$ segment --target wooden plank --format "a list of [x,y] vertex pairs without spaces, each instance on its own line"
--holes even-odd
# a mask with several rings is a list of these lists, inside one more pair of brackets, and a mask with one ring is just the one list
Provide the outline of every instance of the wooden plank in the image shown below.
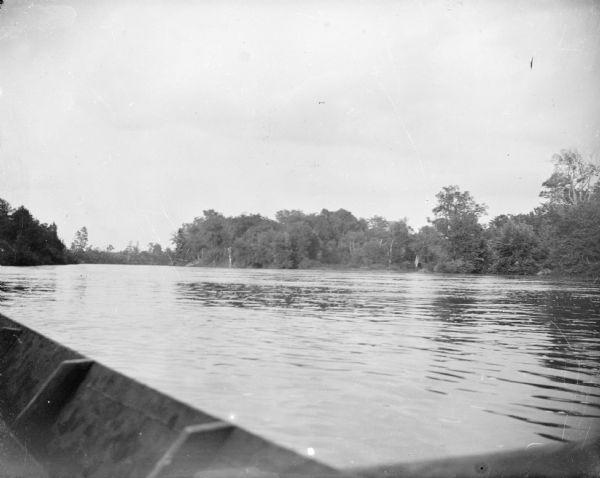
[[156,465],[147,478],[166,478],[186,476],[193,476],[199,471],[209,468],[214,456],[227,440],[234,428],[231,424],[220,421],[185,427],[179,436]]
[[48,478],[48,474],[23,446],[16,439],[12,434],[4,422],[0,419],[0,478]]
[[13,346],[20,340],[20,336],[22,333],[22,329],[15,327],[0,327],[0,355],[4,355]]
[[64,360],[51,375],[41,388],[16,418],[12,426],[13,432],[30,451],[35,454],[37,450],[41,450],[48,439],[48,432],[61,410],[65,406],[75,393],[77,389],[84,379],[93,363],[90,359]]

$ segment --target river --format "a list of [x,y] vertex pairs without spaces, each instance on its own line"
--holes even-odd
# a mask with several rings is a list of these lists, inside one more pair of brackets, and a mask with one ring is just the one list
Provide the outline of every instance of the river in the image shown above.
[[347,467],[416,460],[527,447],[533,444],[578,440],[600,433],[600,288],[591,282],[548,279],[416,273],[214,269],[147,266],[78,265],[25,268],[0,267],[0,312],[107,365],[205,411],[235,423],[276,442],[336,466]]

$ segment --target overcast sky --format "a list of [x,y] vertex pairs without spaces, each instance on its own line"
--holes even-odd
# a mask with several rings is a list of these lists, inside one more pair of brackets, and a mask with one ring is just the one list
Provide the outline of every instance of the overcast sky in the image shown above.
[[378,214],[391,220],[406,217],[415,229],[425,224],[441,187],[455,183],[489,206],[490,215],[527,212],[537,205],[541,182],[552,173],[551,155],[563,148],[577,148],[586,156],[600,153],[600,3],[591,1],[385,1],[253,2],[214,1],[6,1],[0,10],[0,196],[15,206],[23,204],[41,221],[58,223],[60,237],[69,245],[77,228],[86,225],[92,245],[125,247],[129,241],[169,243],[173,231],[211,207],[227,215],[258,213],[272,217],[279,209],[301,209],[307,212],[344,208],[363,218]]

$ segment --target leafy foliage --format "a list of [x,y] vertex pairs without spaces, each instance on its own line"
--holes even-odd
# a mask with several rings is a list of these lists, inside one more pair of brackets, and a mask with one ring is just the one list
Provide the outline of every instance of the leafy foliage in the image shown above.
[[550,204],[555,205],[577,205],[589,201],[592,195],[594,186],[598,180],[600,173],[600,167],[596,164],[585,161],[577,150],[563,150],[554,156],[555,169],[550,178],[542,184],[543,188],[539,196],[548,199]]
[[106,250],[100,250],[99,248],[88,246],[84,249],[70,251],[71,259],[75,262],[80,263],[103,264],[155,265],[173,265],[172,251],[169,249],[164,250],[160,244],[153,243],[149,243],[146,250],[140,250],[139,244],[133,244],[131,241],[123,251],[115,251],[112,245],[107,246]]
[[542,246],[539,239],[531,225],[521,222],[514,218],[505,216],[500,216],[491,223],[489,230],[490,244],[492,256],[492,263],[490,268],[492,272],[504,274],[534,274],[540,270],[540,266],[547,256],[547,252]]
[[369,220],[359,219],[347,210],[341,209],[334,211],[324,209],[318,214],[306,214],[298,210],[284,210],[277,212],[275,221],[258,215],[227,217],[213,211],[204,211],[204,215],[182,226],[173,237],[176,263],[212,266],[299,268],[324,266],[333,267],[403,267],[415,258],[409,246],[411,232],[405,221],[390,222],[378,216]]
[[487,210],[486,206],[476,202],[468,191],[461,192],[458,186],[449,186],[443,188],[441,192],[437,194],[438,204],[433,210],[435,218],[431,223],[443,239],[441,246],[445,256],[438,262],[438,270],[453,272],[484,272],[487,265],[487,245],[484,239],[484,229],[479,223],[479,219]]
[[554,207],[545,211],[545,236],[549,252],[550,266],[557,270],[579,274],[584,273],[600,275],[600,195],[595,194],[588,200],[577,204]]
[[468,273],[531,274],[545,271],[600,275],[600,166],[586,160],[575,150],[564,150],[554,156],[554,172],[542,185],[541,196],[547,201],[528,214],[497,216],[486,227],[480,223],[487,210],[486,206],[477,202],[470,193],[454,185],[444,187],[436,196],[433,219],[416,233],[408,226],[406,220],[390,221],[380,216],[363,219],[344,209],[307,214],[299,210],[280,210],[274,220],[255,214],[228,217],[211,209],[203,211],[203,215],[181,226],[173,236],[174,252],[151,242],[145,251],[132,243],[123,251],[115,251],[112,245],[103,250],[90,246],[86,226],[77,231],[69,252],[57,236],[56,225],[40,224],[23,206],[15,210],[0,198],[0,265],[59,264],[69,262],[132,264],[170,264],[265,268],[355,267],[366,268],[412,269],[416,267],[439,272]]
[[591,161],[584,161],[577,151],[563,150],[560,154],[555,156],[555,168],[551,177],[543,183],[544,189],[541,195],[549,200],[536,211],[539,236],[544,242],[548,251],[548,266],[556,270],[571,273],[600,275],[600,167]]
[[88,241],[88,232],[85,226],[76,232],[75,238],[71,245],[71,251],[76,253],[85,251],[87,249]]
[[577,151],[564,151],[554,157],[555,169],[551,177],[543,183],[542,196],[548,201],[529,214],[497,216],[486,227],[480,223],[487,210],[485,205],[477,202],[471,194],[455,185],[445,187],[436,195],[437,203],[433,210],[434,218],[415,234],[404,220],[391,222],[380,216],[362,220],[343,208],[333,212],[324,208],[319,214],[307,214],[298,210],[282,210],[277,213],[275,221],[257,215],[226,217],[212,210],[204,211],[204,215],[181,227],[174,237],[176,263],[215,266],[295,268],[316,267],[353,267],[411,269],[416,266],[439,272],[468,273],[532,274],[546,270],[581,273],[600,273],[600,188],[598,167],[584,161]]
[[55,224],[40,223],[26,208],[22,206],[14,210],[7,201],[0,199],[0,265],[39,265],[62,264],[66,263],[68,259],[65,246],[57,235],[57,228]]

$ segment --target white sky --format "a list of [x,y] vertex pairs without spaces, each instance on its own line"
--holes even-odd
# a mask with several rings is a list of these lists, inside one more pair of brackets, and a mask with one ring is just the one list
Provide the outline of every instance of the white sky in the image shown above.
[[540,184],[552,173],[551,155],[563,148],[577,148],[586,156],[600,153],[600,4],[592,1],[386,1],[252,2],[214,1],[6,1],[0,10],[0,196],[15,206],[23,204],[42,221],[58,223],[60,237],[69,245],[77,228],[86,225],[93,245],[124,247],[129,240],[167,244],[176,228],[211,207],[228,215],[259,213],[272,217],[278,209],[301,209],[307,212],[344,207],[361,218],[378,214],[394,220],[406,216],[414,229],[426,223],[441,187],[455,183],[489,206],[490,214],[527,212],[539,203]]

